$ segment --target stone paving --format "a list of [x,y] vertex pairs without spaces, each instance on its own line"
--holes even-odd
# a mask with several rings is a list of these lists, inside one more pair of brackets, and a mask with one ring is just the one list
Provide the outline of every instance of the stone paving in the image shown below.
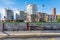
[[55,32],[57,33],[52,32],[48,33],[50,32],[46,32],[42,31],[44,32],[40,31],[2,31],[4,32],[0,32],[0,38],[13,37],[26,37],[39,36],[60,36],[60,33],[59,33]]

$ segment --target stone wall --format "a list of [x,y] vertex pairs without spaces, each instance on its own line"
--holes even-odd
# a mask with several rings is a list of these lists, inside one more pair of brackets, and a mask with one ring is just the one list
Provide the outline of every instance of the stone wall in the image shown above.
[[26,25],[27,27],[26,23],[5,23],[5,28],[3,29],[12,30],[22,30],[26,29]]
[[3,23],[0,23],[0,31],[4,30],[3,29]]
[[[0,31],[7,30],[11,31],[14,30],[12,31],[16,30],[14,31],[19,30],[23,30],[27,29],[26,26],[27,28],[27,23],[0,23]],[[52,28],[56,29],[60,28],[60,23],[43,23],[40,25],[35,24],[37,23],[29,23],[29,26],[38,26],[44,28]],[[3,26],[3,24],[4,24],[4,25]]]

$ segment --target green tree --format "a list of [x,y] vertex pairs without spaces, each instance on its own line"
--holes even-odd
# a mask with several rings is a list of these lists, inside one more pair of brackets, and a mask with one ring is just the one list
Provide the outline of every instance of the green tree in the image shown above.
[[60,22],[60,15],[58,15],[57,22]]

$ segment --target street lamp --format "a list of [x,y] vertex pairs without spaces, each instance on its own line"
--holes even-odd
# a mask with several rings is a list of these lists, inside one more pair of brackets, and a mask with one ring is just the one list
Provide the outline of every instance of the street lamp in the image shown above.
[[[45,5],[42,5],[42,13],[44,13],[44,9]],[[41,19],[44,21],[44,18]],[[42,24],[43,26],[43,21]],[[44,17],[44,14],[43,15]]]
[[42,12],[43,13],[44,13],[44,9],[45,5],[42,5],[42,9],[43,7]]

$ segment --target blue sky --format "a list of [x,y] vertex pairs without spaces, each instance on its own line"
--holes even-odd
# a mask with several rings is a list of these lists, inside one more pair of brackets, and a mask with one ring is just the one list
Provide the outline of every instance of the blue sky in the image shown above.
[[[52,8],[56,8],[57,14],[59,14],[60,12],[60,0],[0,0],[0,11],[1,13],[4,8],[9,8],[15,10],[13,11],[17,10],[15,9],[26,10],[26,4],[32,3],[37,5],[38,7],[38,11],[42,12],[43,9],[45,13],[47,13],[51,14],[52,12]],[[42,5],[45,5],[44,9],[43,7],[42,9]]]

